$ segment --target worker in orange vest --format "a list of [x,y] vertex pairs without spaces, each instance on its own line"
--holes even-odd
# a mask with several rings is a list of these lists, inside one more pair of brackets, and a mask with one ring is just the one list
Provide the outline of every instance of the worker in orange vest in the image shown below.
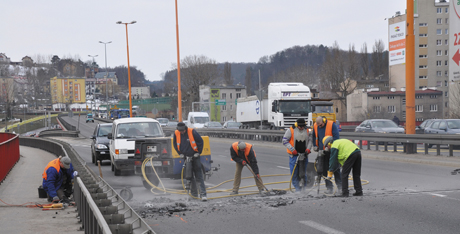
[[60,157],[49,162],[45,168],[42,175],[43,181],[42,185],[44,190],[47,192],[49,202],[57,202],[61,201],[65,203],[69,203],[69,198],[72,194],[72,185],[71,180],[78,174],[74,170],[70,158],[66,156],[67,157]]
[[196,130],[187,127],[184,122],[178,122],[175,133],[173,139],[173,144],[175,149],[181,157],[181,158],[185,159],[185,157],[192,157],[192,165],[193,177],[191,181],[191,193],[193,197],[198,197],[197,187],[196,183],[200,183],[200,193],[202,201],[207,201],[206,186],[205,188],[204,177],[202,171],[200,154],[201,154],[203,149],[204,143],[202,138]]
[[[317,118],[313,128],[312,136],[312,140],[315,152],[325,149],[322,142],[325,136],[332,136],[334,141],[340,138],[340,137],[337,125],[332,121],[327,120],[327,117],[321,116]],[[323,151],[324,156],[323,159],[323,166],[322,175],[326,178],[329,167],[330,151]],[[340,169],[334,170],[334,178],[337,186],[340,192],[342,189],[342,183]],[[327,189],[326,194],[333,194],[333,186],[332,181],[326,180],[326,187]]]
[[246,143],[242,141],[240,141],[232,144],[230,151],[231,156],[232,160],[236,162],[236,168],[232,193],[229,195],[234,195],[238,194],[238,192],[241,180],[241,175],[243,167],[248,164],[256,175],[255,181],[261,195],[263,194],[263,190],[264,188],[259,173],[259,169],[257,164],[256,155],[251,144]]

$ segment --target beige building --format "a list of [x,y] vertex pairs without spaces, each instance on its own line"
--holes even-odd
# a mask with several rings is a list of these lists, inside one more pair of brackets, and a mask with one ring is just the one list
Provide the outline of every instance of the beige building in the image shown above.
[[208,112],[211,121],[215,121],[223,123],[227,121],[236,120],[236,107],[238,98],[246,97],[246,86],[242,85],[234,85],[228,86],[224,85],[218,86],[214,86],[200,85],[199,89],[200,95],[200,102],[204,104],[200,104],[200,110],[195,109],[195,111],[201,111]]
[[150,98],[150,87],[131,87],[131,93],[132,99],[146,99]]
[[[388,92],[386,91],[375,91],[367,92],[362,89],[357,89],[351,94],[347,96],[347,114],[349,122],[362,121],[366,119],[391,119],[396,115],[401,121],[405,121],[406,115],[406,101],[404,88],[402,91],[393,90]],[[415,90],[415,115],[416,121],[421,121],[428,119],[438,118],[439,114],[442,110],[441,106],[443,102],[442,91],[428,89],[424,90]]]
[[50,85],[52,102],[53,104],[60,103],[70,104],[73,103],[85,103],[86,101],[85,82],[86,78],[65,78],[55,77],[50,79]]
[[[442,100],[434,117],[439,118],[443,118],[448,116],[448,104],[449,100],[448,96],[449,52],[449,2],[442,0],[414,0],[414,24],[415,46],[415,90],[431,89],[435,89],[443,93],[437,97]],[[389,73],[390,87],[399,90],[405,87],[405,62],[392,65],[391,63],[392,53],[391,49],[392,47],[391,36],[397,28],[399,22],[405,22],[407,16],[398,14],[389,19],[390,63]],[[406,27],[403,31],[407,32]]]

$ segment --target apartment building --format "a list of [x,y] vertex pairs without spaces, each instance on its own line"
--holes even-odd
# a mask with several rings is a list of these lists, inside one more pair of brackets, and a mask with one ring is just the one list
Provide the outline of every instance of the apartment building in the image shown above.
[[86,97],[85,84],[86,78],[68,78],[54,77],[50,79],[50,86],[52,102],[53,104],[60,103],[70,104],[73,103],[86,103]]
[[199,110],[195,109],[195,111],[201,111],[208,112],[210,117],[210,121],[215,121],[223,123],[227,121],[236,120],[236,107],[238,98],[246,97],[246,86],[238,84],[236,85],[226,85],[214,86],[200,85],[199,89],[200,95],[200,102],[202,103]]

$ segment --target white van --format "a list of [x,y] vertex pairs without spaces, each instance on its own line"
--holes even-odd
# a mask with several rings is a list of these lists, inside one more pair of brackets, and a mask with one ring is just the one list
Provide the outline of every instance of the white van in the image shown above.
[[122,170],[133,171],[134,169],[135,140],[138,138],[153,137],[163,137],[164,135],[163,131],[158,121],[150,118],[137,117],[135,118],[127,118],[117,119],[113,121],[112,132],[106,136],[110,139],[109,146],[112,171],[114,171],[115,176],[119,176]]
[[187,120],[188,122],[187,126],[191,128],[203,128],[205,123],[211,121],[207,112],[189,112]]

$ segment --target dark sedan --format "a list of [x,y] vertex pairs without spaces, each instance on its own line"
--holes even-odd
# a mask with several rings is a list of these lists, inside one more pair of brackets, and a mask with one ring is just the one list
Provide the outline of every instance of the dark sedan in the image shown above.
[[91,136],[92,142],[91,147],[92,159],[92,163],[93,163],[97,165],[97,161],[108,160],[110,160],[109,145],[109,140],[107,137],[108,133],[112,133],[112,123],[106,123],[102,124],[98,124],[95,129],[92,138]]

